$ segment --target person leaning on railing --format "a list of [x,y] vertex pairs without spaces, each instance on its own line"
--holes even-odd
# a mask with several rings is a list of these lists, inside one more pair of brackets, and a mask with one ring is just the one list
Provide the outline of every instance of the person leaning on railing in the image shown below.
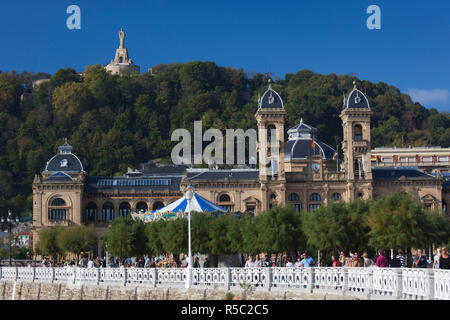
[[450,257],[449,257],[447,249],[445,247],[441,249],[441,255],[439,259],[439,268],[442,269],[450,269]]
[[381,249],[378,251],[379,255],[376,261],[376,267],[386,268],[389,266],[389,262],[384,250]]

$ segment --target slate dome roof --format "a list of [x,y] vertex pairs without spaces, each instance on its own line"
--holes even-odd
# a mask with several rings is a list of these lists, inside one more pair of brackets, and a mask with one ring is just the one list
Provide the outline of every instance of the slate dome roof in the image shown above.
[[271,82],[269,78],[269,88],[267,89],[259,100],[259,108],[284,108],[284,105],[280,95],[274,90],[272,88]]
[[335,150],[323,142],[319,140],[314,136],[314,149],[312,146],[313,135],[317,130],[317,129],[304,123],[301,118],[300,124],[288,130],[289,138],[285,145],[285,160],[300,160],[306,159],[311,156],[315,156],[320,155],[324,159],[328,160],[332,160]]
[[354,82],[354,88],[351,92],[348,97],[344,97],[344,108],[366,108],[370,109],[370,105],[368,100],[365,94],[360,91],[356,86],[356,82]]
[[75,173],[79,173],[84,171],[82,163],[76,155],[72,153],[73,147],[68,144],[66,139],[65,143],[58,148],[60,153],[54,156],[48,161],[46,166],[44,172],[58,172]]

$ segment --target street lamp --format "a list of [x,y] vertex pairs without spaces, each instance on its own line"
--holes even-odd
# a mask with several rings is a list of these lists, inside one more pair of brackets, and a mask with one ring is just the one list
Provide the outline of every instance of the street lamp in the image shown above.
[[19,219],[17,216],[14,220],[12,217],[12,213],[11,210],[8,210],[8,215],[6,221],[5,219],[2,215],[1,220],[2,226],[6,224],[7,225],[10,239],[9,244],[9,265],[12,266],[12,227],[19,223]]
[[185,288],[190,288],[192,283],[192,262],[191,241],[191,220],[190,216],[191,212],[191,201],[194,195],[193,188],[191,185],[189,185],[185,194],[185,198],[187,199],[188,219],[188,262],[187,275],[186,279]]

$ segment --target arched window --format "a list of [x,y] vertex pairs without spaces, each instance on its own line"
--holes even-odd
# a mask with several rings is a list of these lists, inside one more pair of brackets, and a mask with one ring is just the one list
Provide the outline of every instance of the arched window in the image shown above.
[[63,199],[59,198],[55,198],[53,201],[52,199],[51,206],[66,206],[66,202]]
[[334,201],[338,201],[342,199],[341,194],[336,192],[334,193],[333,193],[332,197]]
[[362,139],[362,126],[358,124],[357,123],[354,127],[354,140],[357,141],[361,141]]
[[129,203],[127,202],[122,202],[119,207],[119,216],[125,217],[129,215],[131,212],[131,207]]
[[300,212],[301,208],[300,198],[298,194],[296,193],[290,193],[288,197],[288,200],[293,203],[293,205],[296,211],[299,212]]
[[292,194],[289,194],[289,201],[299,201],[300,199],[298,195],[299,194],[294,193],[290,193]]
[[114,218],[114,207],[112,203],[111,202],[107,202],[103,204],[102,211],[102,217],[103,221],[112,221]]
[[162,208],[163,206],[164,208],[164,204],[163,203],[158,201],[159,202],[155,202],[153,205],[153,210],[157,210]]
[[273,135],[275,139],[276,137],[276,129],[274,125],[269,125],[267,128],[267,141],[269,141],[270,142],[272,138],[272,134]]
[[139,213],[142,212],[147,212],[148,210],[148,205],[144,202],[139,202],[136,207],[136,211]]
[[85,222],[88,223],[97,221],[98,209],[96,204],[92,202],[91,202],[89,203],[88,203],[85,209]]
[[321,198],[319,194],[317,193],[312,193],[310,196],[310,201],[321,201]]
[[49,220],[58,221],[65,221],[67,218],[66,203],[63,199],[59,198],[54,198],[56,199],[53,199],[49,207],[48,218]]
[[275,200],[277,197],[275,193],[272,193],[270,196],[271,200]]
[[231,203],[231,199],[229,195],[227,194],[222,194],[219,198],[219,205],[229,212],[232,212],[233,210],[233,206]]
[[228,194],[224,194],[219,197],[219,202],[230,202],[231,200],[229,195]]
[[358,194],[358,198],[363,199],[364,195],[362,192],[359,192]]

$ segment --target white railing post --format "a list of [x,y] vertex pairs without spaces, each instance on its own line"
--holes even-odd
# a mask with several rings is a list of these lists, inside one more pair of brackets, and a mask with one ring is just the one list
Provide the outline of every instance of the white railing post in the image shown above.
[[397,286],[395,291],[393,293],[393,297],[397,300],[398,300],[402,299],[403,295],[403,280],[402,269],[400,268],[395,268],[397,269],[393,269],[396,274],[396,282]]
[[308,292],[312,293],[314,288],[314,278],[315,268],[313,267],[306,269],[307,275],[307,288]]
[[427,293],[425,297],[423,298],[426,300],[434,300],[435,298],[435,276],[434,269],[426,269],[426,278],[425,282],[427,286],[428,287],[426,291]]
[[77,269],[79,267],[73,267],[73,277],[72,282],[74,285],[76,281],[76,277]]
[[34,282],[35,280],[36,268],[34,267],[30,268],[32,269],[32,277],[31,282]]
[[272,271],[271,267],[269,267],[265,269],[265,287],[266,291],[270,291],[272,286]]
[[367,274],[367,281],[365,291],[367,294],[367,299],[369,300],[373,292],[373,286],[374,288],[373,281],[373,275],[374,267],[368,267],[364,270]]
[[99,285],[100,281],[100,268],[97,268],[97,280],[96,285]]
[[53,267],[51,267],[51,282],[52,284],[55,280],[55,268]]
[[18,277],[18,267],[15,267],[15,272],[14,281],[17,281]]
[[153,282],[152,287],[154,287],[154,289],[157,285],[157,275],[156,268],[152,268],[151,270],[150,268],[151,275],[152,273]]
[[225,269],[225,284],[226,290],[230,290],[231,286],[232,279],[231,278],[231,269],[228,267],[223,269]]
[[349,290],[349,281],[348,276],[349,278],[348,272],[348,268],[346,267],[342,267],[343,276],[342,291],[342,295],[347,295]]
[[127,280],[127,270],[125,266],[122,266],[124,278],[123,281],[123,286],[126,286]]

